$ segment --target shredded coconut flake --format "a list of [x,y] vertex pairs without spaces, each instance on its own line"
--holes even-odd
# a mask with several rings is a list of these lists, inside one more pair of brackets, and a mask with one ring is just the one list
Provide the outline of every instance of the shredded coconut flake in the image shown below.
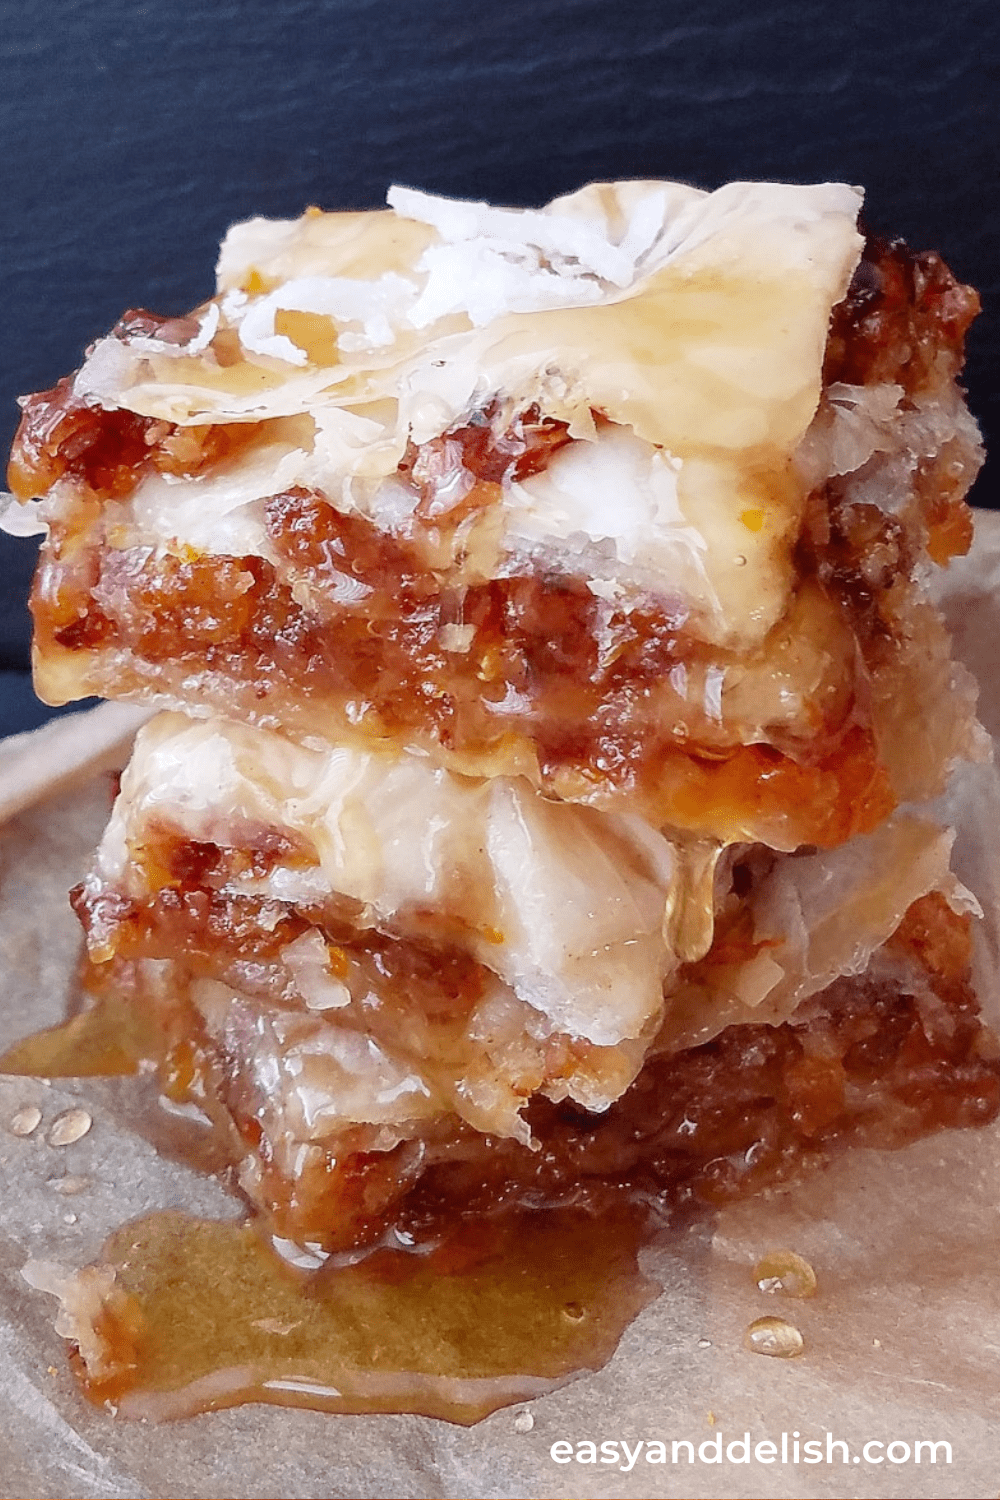
[[412,304],[415,290],[412,282],[391,272],[374,281],[363,281],[349,278],[312,276],[293,279],[272,292],[249,303],[243,310],[233,303],[232,312],[243,311],[238,333],[245,349],[301,366],[307,364],[308,354],[288,337],[275,332],[275,314],[281,311],[307,312],[331,318],[336,325],[361,323],[363,332],[340,332],[338,341],[341,347],[352,352],[364,352],[389,346],[395,341],[393,323],[398,324],[407,308]]
[[43,507],[46,503],[42,500],[31,500],[23,503],[9,493],[0,493],[0,531],[15,537],[28,537],[47,534],[48,524],[44,517]]

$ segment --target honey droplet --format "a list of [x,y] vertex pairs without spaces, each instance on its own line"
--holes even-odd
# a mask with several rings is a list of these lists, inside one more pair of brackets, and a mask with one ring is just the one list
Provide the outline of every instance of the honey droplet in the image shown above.
[[517,1414],[514,1421],[514,1430],[522,1435],[532,1431],[534,1426],[534,1417],[529,1411],[522,1411]]
[[92,1117],[84,1108],[73,1108],[59,1115],[53,1123],[48,1133],[47,1139],[49,1144],[56,1147],[63,1147],[75,1143],[88,1133],[93,1123]]
[[809,1262],[790,1250],[776,1250],[768,1253],[755,1264],[753,1275],[758,1288],[763,1292],[801,1299],[811,1298],[816,1295],[817,1283],[815,1272]]
[[23,1137],[29,1136],[36,1129],[42,1118],[41,1110],[34,1106],[25,1106],[17,1111],[10,1120],[9,1128],[14,1135]]
[[800,1331],[784,1319],[773,1317],[761,1317],[750,1324],[745,1335],[745,1346],[750,1352],[778,1358],[792,1358],[802,1354],[804,1341]]

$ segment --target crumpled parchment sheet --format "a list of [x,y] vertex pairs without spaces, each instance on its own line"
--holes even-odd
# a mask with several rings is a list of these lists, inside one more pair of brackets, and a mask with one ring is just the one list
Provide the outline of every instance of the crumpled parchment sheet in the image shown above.
[[[0,1076],[0,1497],[71,1497],[654,1497],[997,1496],[1000,1479],[1000,1128],[942,1135],[897,1153],[856,1152],[799,1187],[739,1205],[647,1255],[648,1268],[664,1283],[664,1294],[628,1329],[610,1366],[532,1404],[530,1431],[519,1407],[499,1412],[470,1430],[411,1416],[348,1417],[249,1406],[161,1427],[119,1421],[81,1399],[52,1326],[52,1300],[29,1289],[19,1271],[32,1256],[77,1267],[96,1257],[107,1232],[129,1218],[166,1206],[226,1217],[239,1209],[219,1185],[159,1156],[126,1122],[143,1080],[55,1082]],[[104,775],[18,816],[0,836],[0,954],[3,964],[0,1046],[62,1018],[78,939],[64,893],[80,876],[108,812],[110,784]],[[752,1442],[834,1437],[858,1453],[865,1441],[949,1441],[952,1464],[841,1463],[735,1463],[652,1464],[556,1464],[549,1455],[553,1442],[666,1440],[732,1442],[748,1431]],[[1000,516],[984,515],[973,556],[952,566],[945,581],[959,651],[984,683],[983,719],[1000,733]],[[764,1249],[795,1249],[816,1267],[819,1294],[808,1303],[765,1296],[754,1284],[750,1269]],[[785,1315],[802,1330],[807,1347],[797,1360],[765,1359],[743,1351],[746,1324],[764,1314]],[[91,1112],[94,1127],[77,1143],[59,1149],[45,1140],[53,1118],[73,1104]],[[987,849],[1000,847],[1000,817],[984,774],[982,823]],[[23,1139],[7,1128],[16,1111],[30,1104],[42,1110],[42,1124]],[[983,880],[995,878],[996,859],[979,860]]]

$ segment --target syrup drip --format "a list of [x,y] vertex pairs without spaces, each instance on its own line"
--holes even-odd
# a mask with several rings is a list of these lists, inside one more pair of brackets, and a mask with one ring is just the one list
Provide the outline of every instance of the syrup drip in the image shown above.
[[569,1209],[550,1212],[516,1212],[460,1225],[432,1251],[378,1249],[354,1264],[329,1265],[305,1275],[284,1264],[250,1224],[199,1221],[178,1213],[156,1214],[115,1231],[105,1246],[104,1263],[115,1270],[115,1284],[93,1324],[105,1350],[96,1378],[76,1352],[75,1370],[90,1400],[110,1403],[129,1418],[168,1419],[252,1401],[349,1413],[411,1412],[471,1425],[498,1408],[537,1396],[607,1362],[627,1326],[660,1289],[639,1271],[636,1258],[644,1227],[640,1214],[623,1209],[598,1215]]

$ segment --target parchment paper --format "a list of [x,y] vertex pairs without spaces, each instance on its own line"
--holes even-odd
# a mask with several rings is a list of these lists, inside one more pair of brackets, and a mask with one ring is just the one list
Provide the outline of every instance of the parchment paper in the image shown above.
[[[1000,1129],[943,1134],[897,1153],[854,1152],[799,1187],[742,1204],[647,1254],[646,1267],[664,1283],[663,1296],[631,1326],[608,1367],[526,1407],[503,1410],[470,1430],[407,1415],[354,1418],[250,1406],[160,1427],[121,1421],[84,1403],[72,1381],[49,1298],[26,1287],[19,1270],[31,1256],[79,1266],[96,1257],[107,1233],[130,1217],[168,1206],[224,1217],[240,1210],[220,1186],[158,1156],[123,1120],[142,1080],[52,1083],[0,1076],[0,1494],[4,1497],[589,1497],[996,1496],[1000,1487]],[[22,814],[0,836],[0,949],[3,965],[0,1046],[63,1017],[78,937],[65,892],[81,873],[109,810],[109,782],[102,777]],[[949,569],[944,591],[959,650],[985,686],[982,716],[994,734],[1000,732],[1000,516],[983,515],[973,555]],[[728,1445],[745,1434],[776,1444],[775,1463],[714,1462],[649,1464],[554,1462],[552,1443],[667,1441]],[[764,1249],[795,1249],[816,1267],[819,1295],[807,1302],[770,1297],[756,1289],[750,1269]],[[766,1314],[785,1316],[803,1331],[806,1349],[797,1360],[763,1359],[741,1347],[747,1323]],[[950,1442],[953,1462],[892,1463],[881,1447],[860,1458],[864,1443]],[[92,1131],[67,1148],[48,1146],[45,1132],[60,1110],[81,1103],[94,1115]],[[987,770],[971,788],[986,841],[1000,840],[1000,807]],[[833,1463],[792,1463],[792,1434],[825,1443],[827,1435],[849,1445],[850,1461],[833,1447]],[[23,1139],[6,1127],[27,1104],[42,1110],[42,1125]],[[983,885],[993,862],[962,873]],[[780,1462],[781,1433],[787,1434],[789,1462]]]

